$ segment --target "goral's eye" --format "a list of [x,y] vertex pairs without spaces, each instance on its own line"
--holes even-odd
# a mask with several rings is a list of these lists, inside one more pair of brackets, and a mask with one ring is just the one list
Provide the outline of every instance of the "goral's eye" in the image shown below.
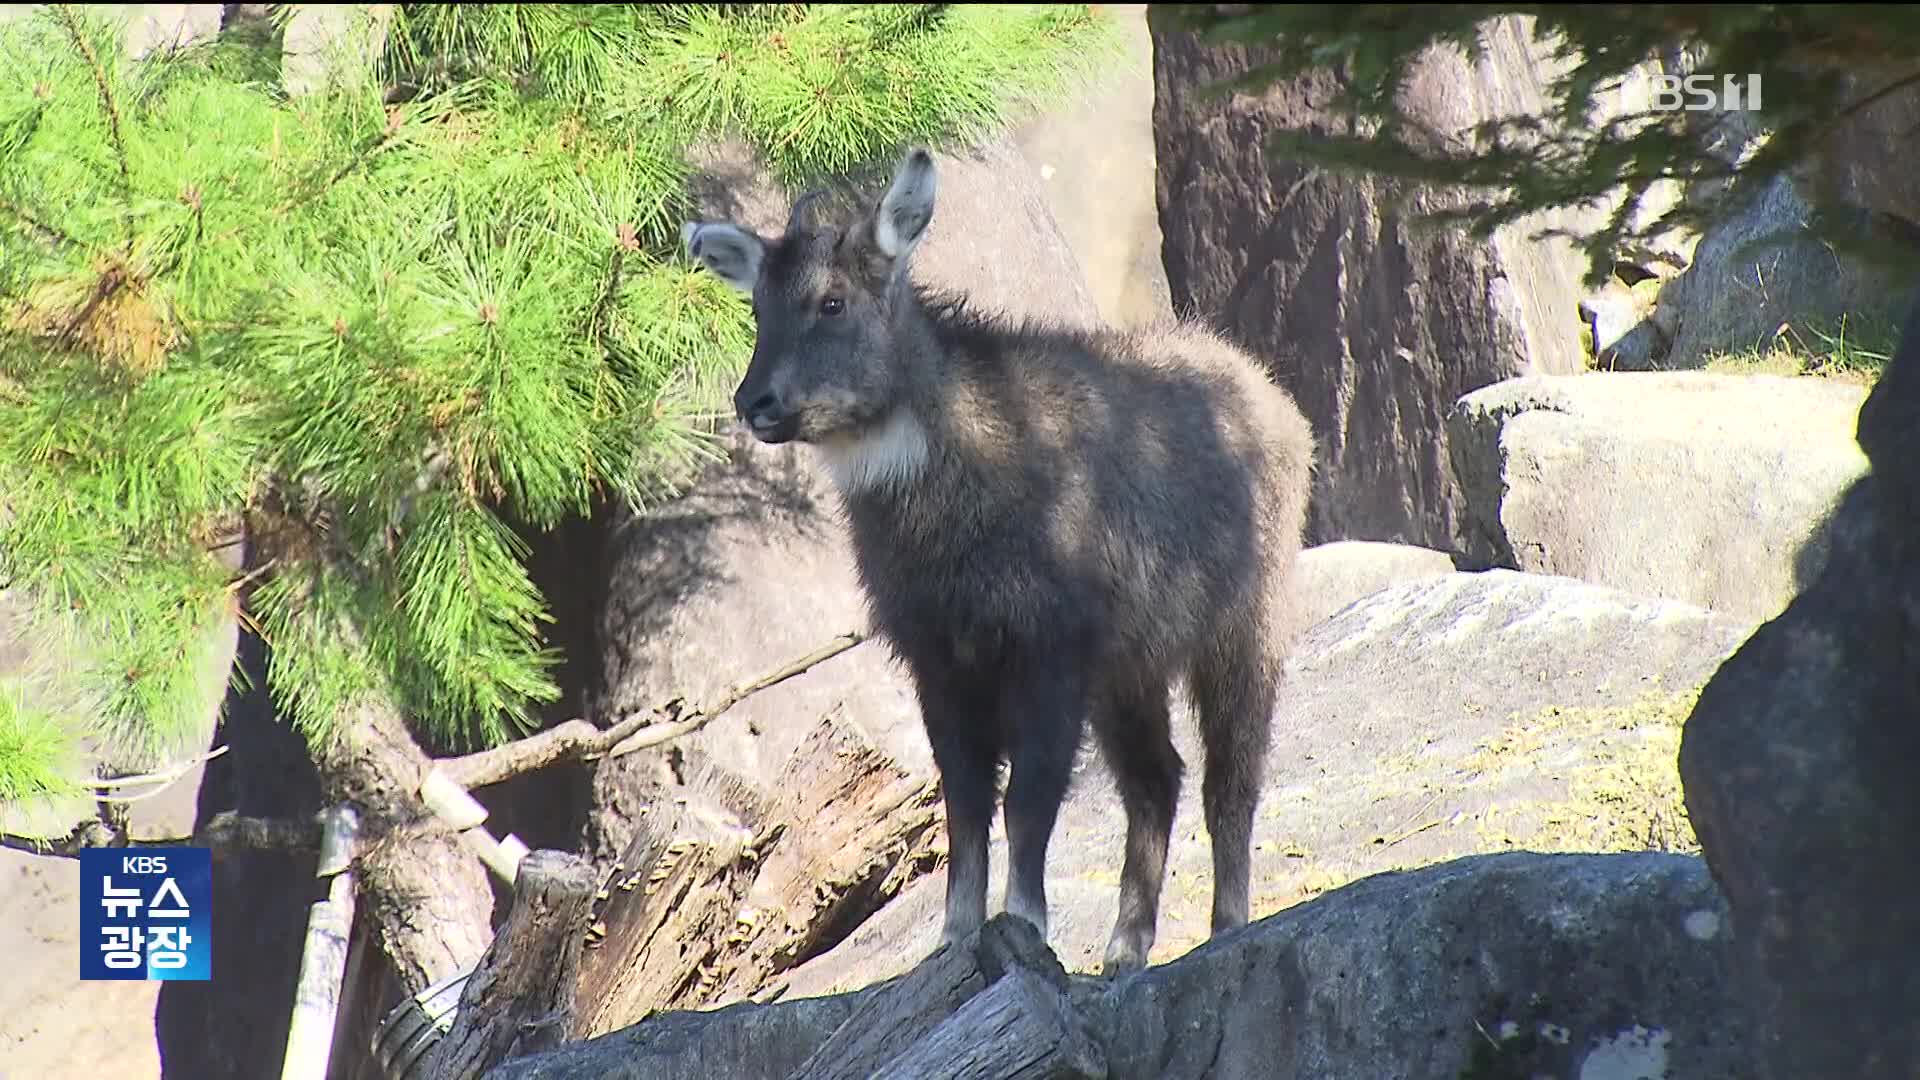
[[821,301],[819,310],[823,316],[837,316],[843,313],[845,305],[843,298],[835,296],[828,296]]

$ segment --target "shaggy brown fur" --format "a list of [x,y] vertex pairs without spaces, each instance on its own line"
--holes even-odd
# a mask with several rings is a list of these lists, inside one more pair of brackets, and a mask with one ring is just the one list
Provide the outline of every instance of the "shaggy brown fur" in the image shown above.
[[1011,764],[1005,807],[1009,845],[1007,908],[1046,931],[1045,855],[1085,729],[1093,729],[1129,817],[1118,917],[1105,958],[1110,973],[1142,967],[1152,946],[1182,764],[1169,735],[1169,690],[1183,677],[1194,701],[1206,755],[1202,795],[1215,866],[1213,932],[1240,927],[1249,919],[1250,838],[1290,626],[1289,583],[1303,528],[1313,450],[1310,427],[1293,401],[1250,357],[1191,322],[1137,331],[1071,331],[992,318],[910,284],[907,259],[932,217],[935,181],[931,156],[915,150],[877,206],[845,223],[820,223],[812,200],[801,200],[783,237],[771,242],[730,224],[689,224],[682,232],[692,255],[753,298],[759,336],[735,402],[741,417],[762,441],[812,444],[838,481],[875,627],[911,673],[945,791],[950,850],[945,936],[953,941],[985,921],[988,840],[999,761]]

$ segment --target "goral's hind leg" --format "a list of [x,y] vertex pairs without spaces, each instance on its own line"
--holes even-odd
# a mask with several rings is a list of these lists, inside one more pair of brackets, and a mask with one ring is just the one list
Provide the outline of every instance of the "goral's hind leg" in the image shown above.
[[1112,976],[1144,968],[1155,940],[1166,859],[1184,765],[1170,737],[1168,693],[1164,685],[1141,693],[1122,695],[1097,722],[1104,759],[1120,791],[1129,824],[1121,879],[1118,914],[1104,958],[1104,972]]
[[1206,754],[1203,794],[1205,817],[1210,836],[1215,877],[1211,929],[1215,935],[1245,925],[1249,917],[1252,826],[1263,783],[1280,670],[1251,626],[1235,626],[1199,658],[1192,671],[1193,695]]

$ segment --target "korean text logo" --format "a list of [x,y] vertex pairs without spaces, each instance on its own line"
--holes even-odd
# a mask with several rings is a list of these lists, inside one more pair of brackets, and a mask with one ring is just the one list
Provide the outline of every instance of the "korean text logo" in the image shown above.
[[203,981],[211,979],[211,861],[209,848],[99,848],[80,851],[81,895],[80,976],[83,980],[174,980]]

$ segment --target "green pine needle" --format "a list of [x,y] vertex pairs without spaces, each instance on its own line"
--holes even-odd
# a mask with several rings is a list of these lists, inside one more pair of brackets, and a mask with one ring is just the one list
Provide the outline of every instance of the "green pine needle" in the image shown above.
[[[1119,54],[1115,29],[1085,5],[404,5],[371,72],[294,101],[280,92],[276,32],[225,33],[215,45],[126,63],[115,27],[88,8],[46,9],[0,28],[0,575],[34,602],[36,626],[87,657],[92,715],[58,717],[58,732],[102,732],[149,752],[202,722],[207,648],[235,614],[235,577],[215,549],[244,528],[258,566],[245,614],[271,644],[270,692],[309,739],[327,739],[360,707],[398,707],[432,744],[474,748],[524,733],[558,695],[548,602],[530,580],[520,528],[547,529],[615,497],[643,507],[678,490],[715,451],[710,436],[753,341],[748,305],[680,255],[690,145],[743,133],[788,182],[885,165],[909,142],[972,138],[1081,83]],[[44,727],[29,728],[2,771],[55,744]]]
[[19,686],[0,684],[0,805],[23,806],[78,794],[80,790],[73,778],[73,763],[77,758],[74,733],[55,716],[29,706]]

